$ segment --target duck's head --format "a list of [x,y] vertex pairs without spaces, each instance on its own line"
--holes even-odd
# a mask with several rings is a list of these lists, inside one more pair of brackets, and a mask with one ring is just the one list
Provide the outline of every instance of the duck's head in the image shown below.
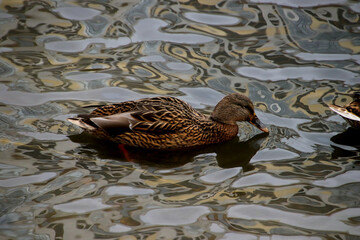
[[256,115],[254,109],[254,105],[248,97],[238,93],[234,93],[226,96],[216,105],[211,117],[214,120],[225,124],[236,125],[236,122],[241,121],[246,121],[250,123],[259,129],[264,132],[269,132],[268,128],[262,123]]

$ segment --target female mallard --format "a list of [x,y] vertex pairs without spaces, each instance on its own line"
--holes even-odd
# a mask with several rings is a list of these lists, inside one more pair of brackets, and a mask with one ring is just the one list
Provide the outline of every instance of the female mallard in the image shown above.
[[232,139],[238,134],[238,127],[235,121],[247,121],[263,131],[268,133],[268,130],[259,120],[254,111],[254,107],[250,99],[242,94],[234,93],[223,98],[216,106],[210,117],[205,116],[180,99],[172,97],[161,97],[147,98],[115,104],[102,106],[94,110],[89,115],[80,115],[75,118],[69,118],[68,120],[84,129],[94,136],[107,139],[124,145],[151,149],[179,149],[201,145],[218,143]]
[[358,92],[354,94],[354,101],[343,107],[342,107],[335,105],[329,105],[330,109],[332,110],[344,118],[353,128],[360,129],[360,92]]

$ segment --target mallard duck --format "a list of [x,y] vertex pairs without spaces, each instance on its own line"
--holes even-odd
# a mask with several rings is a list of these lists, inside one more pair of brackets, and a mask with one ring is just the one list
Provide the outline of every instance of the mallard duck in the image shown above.
[[346,120],[353,128],[360,129],[360,92],[358,92],[354,94],[354,101],[343,107],[335,105],[329,105],[330,109],[338,114]]
[[94,136],[116,142],[123,145],[150,149],[179,149],[209,144],[214,144],[229,140],[233,138],[237,135],[238,131],[237,121],[247,121],[264,132],[268,132],[268,129],[261,122],[255,114],[253,104],[249,98],[243,95],[237,93],[233,93],[224,97],[215,107],[211,116],[205,116],[193,108],[187,103],[175,97],[156,97],[137,100],[102,106],[95,109],[90,114],[80,115],[74,118],[68,118],[68,121],[79,126]]

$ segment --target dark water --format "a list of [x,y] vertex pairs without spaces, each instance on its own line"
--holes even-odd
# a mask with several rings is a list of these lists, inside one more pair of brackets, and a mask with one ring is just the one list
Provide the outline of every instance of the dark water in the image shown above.
[[[352,100],[351,93],[360,90],[360,4],[356,1],[339,0],[291,1],[274,0],[224,1],[219,0],[177,1],[19,1],[1,0],[0,7],[0,239],[278,239],[360,239],[360,133],[349,127],[343,119],[329,110],[328,104],[344,105]],[[192,150],[168,153],[128,149],[132,160],[128,162],[115,145],[94,139],[64,120],[71,116],[92,111],[88,106],[161,95],[176,96],[188,102],[201,112],[209,114],[219,99],[231,92],[241,92],[253,100],[258,116],[270,129],[270,135],[263,134],[249,125],[241,123],[239,137],[227,143]]]

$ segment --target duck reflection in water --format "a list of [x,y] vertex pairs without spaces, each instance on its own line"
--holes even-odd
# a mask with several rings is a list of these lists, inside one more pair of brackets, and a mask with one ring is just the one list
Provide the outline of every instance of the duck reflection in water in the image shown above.
[[329,139],[334,143],[340,145],[350,146],[350,148],[346,147],[346,148],[333,145],[331,146],[335,149],[334,150],[332,154],[332,158],[336,159],[340,157],[345,157],[358,156],[358,152],[360,151],[360,130],[352,127],[349,127],[347,130],[334,136]]
[[260,148],[262,144],[268,136],[268,133],[259,134],[244,142],[240,141],[238,136],[228,141],[218,144],[209,145],[186,149],[169,151],[144,149],[133,147],[126,147],[126,153],[128,156],[124,157],[124,152],[119,149],[116,143],[110,141],[104,144],[104,140],[100,140],[97,138],[90,136],[88,133],[84,132],[78,135],[68,136],[72,141],[84,145],[79,150],[79,154],[83,155],[88,153],[87,149],[95,149],[99,158],[106,159],[112,159],[122,161],[129,161],[150,166],[155,166],[161,168],[171,168],[181,166],[189,162],[193,161],[195,157],[201,154],[206,154],[215,153],[218,165],[223,168],[242,167],[245,172],[254,169],[253,165],[250,162],[252,158]]

